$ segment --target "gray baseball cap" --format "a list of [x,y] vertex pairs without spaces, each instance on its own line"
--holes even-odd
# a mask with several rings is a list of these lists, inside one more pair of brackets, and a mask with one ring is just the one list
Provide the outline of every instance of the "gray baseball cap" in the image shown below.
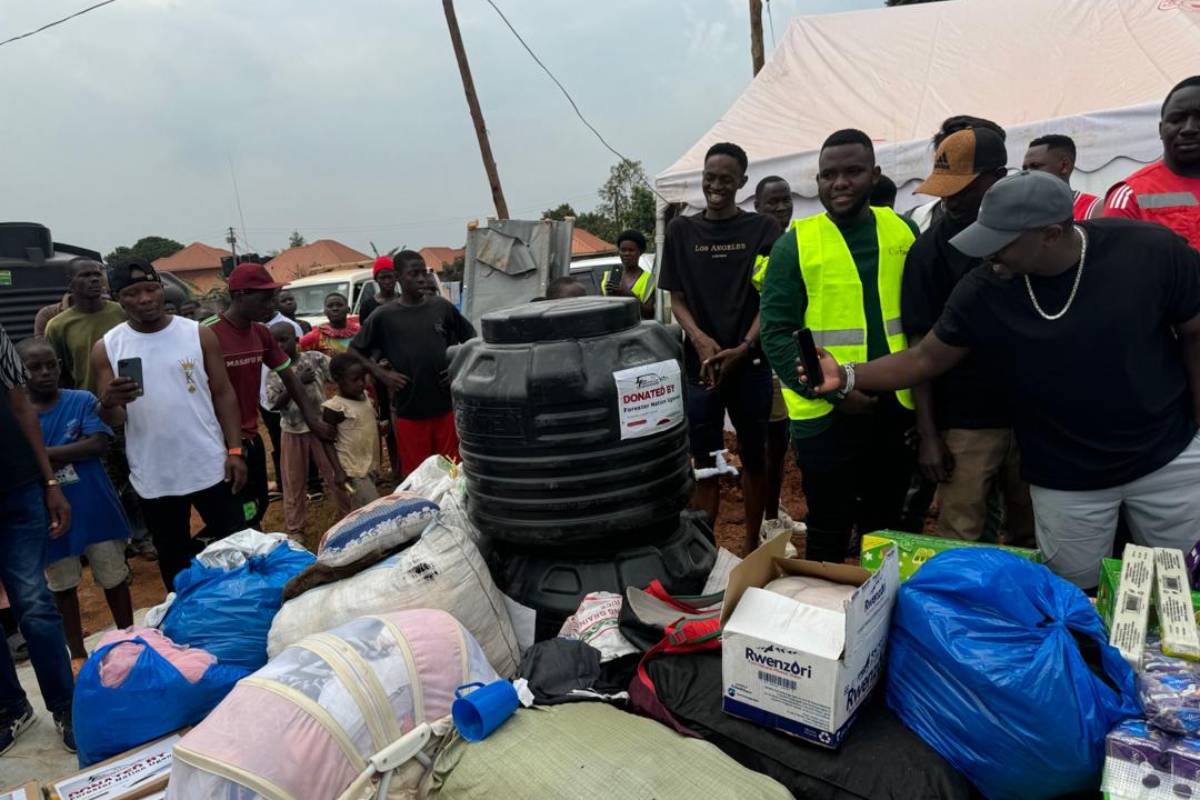
[[951,239],[950,243],[963,254],[976,258],[983,258],[997,253],[1025,232],[1064,222],[1073,219],[1074,195],[1068,184],[1059,178],[1040,171],[1020,171],[997,181],[984,195],[976,222]]

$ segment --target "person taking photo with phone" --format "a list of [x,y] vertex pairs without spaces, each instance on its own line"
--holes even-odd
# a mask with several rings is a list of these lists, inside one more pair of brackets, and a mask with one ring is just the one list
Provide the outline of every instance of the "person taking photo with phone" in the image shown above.
[[656,300],[656,287],[652,274],[641,267],[640,260],[647,248],[645,236],[639,231],[631,229],[622,232],[617,239],[618,250],[621,261],[620,267],[606,272],[601,283],[601,291],[604,296],[632,297],[638,300],[641,307],[642,319],[654,319]]
[[836,132],[825,141],[819,154],[818,193],[825,212],[798,221],[773,247],[761,293],[763,348],[782,382],[794,449],[808,506],[806,557],[811,560],[843,563],[855,528],[861,533],[897,526],[916,459],[907,437],[914,424],[911,392],[867,393],[858,391],[812,398],[804,396],[794,366],[798,352],[795,331],[808,328],[817,344],[862,362],[906,349],[900,318],[900,297],[905,258],[916,237],[916,226],[889,209],[870,207],[869,198],[880,173],[871,139],[861,131],[849,129]]
[[175,575],[188,567],[191,557],[202,549],[191,538],[190,519],[193,507],[214,535],[221,537],[245,527],[233,496],[246,485],[247,469],[242,449],[238,401],[228,377],[220,345],[213,331],[178,315],[166,315],[162,280],[150,262],[136,257],[116,262],[111,268],[110,286],[129,319],[106,333],[91,353],[101,407],[124,425],[131,481],[141,501],[146,523],[159,553],[159,568],[166,591],[173,591]]
[[[892,392],[936,379],[973,353],[1009,387],[1024,477],[1031,486],[1037,541],[1050,569],[1084,589],[1096,587],[1101,559],[1110,554],[1122,503],[1135,543],[1188,550],[1195,544],[1200,513],[1200,254],[1176,233],[1158,225],[1113,219],[1074,220],[1072,190],[1059,178],[1040,172],[1020,172],[998,181],[984,196],[977,221],[950,241],[960,252],[986,260],[957,284],[933,330],[916,346],[867,363],[856,363],[853,354],[822,352],[819,397],[855,390]],[[796,368],[798,380],[808,381],[804,369]]]

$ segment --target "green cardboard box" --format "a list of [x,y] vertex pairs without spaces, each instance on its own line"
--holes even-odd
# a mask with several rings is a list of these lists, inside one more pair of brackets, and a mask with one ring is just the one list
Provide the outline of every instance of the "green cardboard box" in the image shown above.
[[888,547],[894,545],[898,548],[901,583],[913,575],[921,565],[938,553],[949,550],[967,547],[991,547],[998,548],[1038,563],[1043,563],[1043,554],[1036,550],[901,532],[886,530],[862,535],[860,566],[873,572],[879,568]]
[[[1096,609],[1101,616],[1106,628],[1110,627],[1113,615],[1113,606],[1119,585],[1122,562],[1120,559],[1106,558],[1101,563],[1100,577],[1096,597]],[[1155,633],[1159,631],[1155,606],[1154,592],[1151,592],[1148,632]],[[1193,610],[1200,609],[1200,592],[1194,591],[1191,594]],[[1196,619],[1200,624],[1200,612],[1196,612]]]

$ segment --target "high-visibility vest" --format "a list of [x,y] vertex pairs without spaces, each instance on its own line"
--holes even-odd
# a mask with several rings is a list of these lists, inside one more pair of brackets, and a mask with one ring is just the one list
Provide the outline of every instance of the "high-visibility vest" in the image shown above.
[[769,263],[769,256],[765,255],[758,255],[755,260],[751,280],[752,286],[761,294],[763,284]]
[[[654,289],[651,279],[651,275],[649,271],[643,270],[641,274],[631,287],[632,294],[638,298],[642,303],[646,303],[652,297]],[[601,289],[602,295],[608,295],[608,285],[612,272],[611,270],[604,273],[601,283]]]
[[[826,349],[841,363],[868,361],[867,326],[863,302],[863,288],[855,262],[842,234],[825,213],[793,222],[798,248],[799,264],[808,297],[804,323],[812,332],[817,345]],[[876,222],[879,250],[877,283],[889,353],[896,353],[908,347],[901,325],[901,284],[906,255],[915,238],[910,227],[892,209],[872,207]],[[807,398],[783,386],[783,393],[791,420],[807,420],[819,418],[832,412],[833,406],[825,400]],[[910,389],[896,392],[898,402],[907,409],[915,408]]]

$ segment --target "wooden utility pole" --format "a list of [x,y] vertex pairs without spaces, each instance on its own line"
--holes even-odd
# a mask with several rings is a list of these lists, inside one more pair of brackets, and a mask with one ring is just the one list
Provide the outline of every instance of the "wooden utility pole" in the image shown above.
[[756,76],[764,65],[764,53],[762,19],[762,0],[749,0],[750,16],[751,50],[753,73]]
[[478,100],[454,9],[452,0],[443,0],[443,6],[467,101],[477,137],[483,162],[490,186],[498,219],[509,219],[509,214],[489,141],[485,124]]

